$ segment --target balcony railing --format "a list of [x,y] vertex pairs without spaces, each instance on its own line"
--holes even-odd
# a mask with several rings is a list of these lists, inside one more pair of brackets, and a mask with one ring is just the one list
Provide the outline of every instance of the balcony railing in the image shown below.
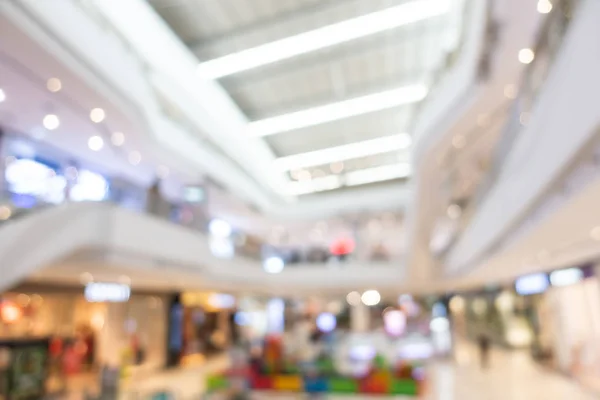
[[509,155],[517,138],[525,125],[541,89],[544,85],[550,69],[557,54],[562,45],[565,34],[568,29],[575,9],[580,0],[555,0],[553,4],[553,8],[540,29],[537,42],[534,48],[535,58],[533,62],[527,66],[521,80],[518,93],[511,106],[506,124],[492,160],[491,167],[484,180],[480,185],[474,200],[472,204],[476,207],[482,203],[502,173]]

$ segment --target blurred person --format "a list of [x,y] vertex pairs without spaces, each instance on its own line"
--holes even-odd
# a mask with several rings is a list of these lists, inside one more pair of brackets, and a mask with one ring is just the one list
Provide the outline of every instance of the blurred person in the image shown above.
[[484,333],[479,335],[477,342],[478,342],[478,346],[480,359],[480,363],[481,369],[487,369],[489,366],[491,341],[488,335]]
[[156,179],[151,186],[147,189],[146,198],[146,212],[151,215],[166,219],[170,219],[171,209],[171,205],[164,197],[161,188],[162,183],[160,179]]
[[299,360],[302,364],[311,362],[314,358],[313,349],[313,345],[311,342],[311,336],[313,331],[313,327],[309,316],[303,316],[295,325],[293,334],[294,338],[295,352]]
[[249,365],[250,373],[253,375],[257,376],[262,374],[264,370],[264,361],[262,357],[262,348],[258,346],[253,346],[250,351]]

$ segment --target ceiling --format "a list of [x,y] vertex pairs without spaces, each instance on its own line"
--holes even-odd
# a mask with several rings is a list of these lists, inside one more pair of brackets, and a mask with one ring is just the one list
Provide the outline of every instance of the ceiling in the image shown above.
[[[291,240],[302,244],[312,236],[321,221],[307,220],[299,206],[319,203],[329,215],[351,214],[338,206],[370,197],[379,201],[389,194],[377,191],[383,186],[396,188],[412,174],[409,164],[414,122],[427,99],[417,85],[424,85],[431,93],[438,72],[443,69],[461,34],[459,22],[462,12],[453,11],[260,66],[222,76],[213,76],[249,120],[248,131],[239,133],[254,136],[268,145],[275,157],[272,167],[282,169],[292,182],[282,194],[303,195],[302,202],[285,205],[286,214],[297,213],[302,221],[289,225],[296,236]],[[2,23],[0,36],[12,39],[0,43],[0,85],[6,92],[7,100],[0,104],[0,118],[18,131],[33,133],[83,159],[142,182],[148,182],[162,165],[168,165],[171,178],[189,179],[196,176],[176,159],[165,159],[148,138],[143,118],[136,119],[140,110],[119,102],[81,77],[68,70],[44,48],[10,25]],[[409,0],[219,0],[147,0],[197,58],[200,77],[223,72],[210,68],[250,49],[264,49],[269,43],[296,38],[303,33],[327,29],[339,23],[412,4]],[[415,195],[413,214],[419,213],[424,218],[414,218],[421,227],[433,225],[434,220],[445,213],[448,200],[473,196],[476,183],[481,181],[503,127],[506,85],[517,85],[521,69],[516,56],[519,49],[532,43],[537,23],[534,7],[524,12],[519,1],[504,3],[502,41],[493,57],[492,79],[483,87],[477,102],[446,133],[444,138],[418,167],[424,185]],[[359,104],[366,109],[382,101],[380,93],[387,94],[382,109],[359,115],[343,114],[344,118],[329,121],[327,115],[339,113],[340,105]],[[396,221],[388,230],[373,228],[397,245],[401,236],[414,236],[413,228],[396,215]],[[43,116],[51,112],[61,116],[61,127],[55,131],[38,134]],[[100,124],[91,123],[88,114],[93,107],[103,107],[108,118]],[[106,146],[99,152],[90,151],[86,140],[95,135],[103,136]],[[118,148],[110,145],[110,134],[117,130],[126,132],[126,143]],[[46,89],[47,78],[59,77],[64,87],[58,94]],[[138,166],[127,161],[131,151],[140,151],[144,157]],[[351,185],[366,187],[369,196],[359,196],[346,188]],[[343,232],[349,225],[327,220],[332,232]],[[429,235],[426,231],[422,241],[408,247],[426,251]],[[352,211],[365,217],[373,216],[362,202]],[[410,258],[409,263],[423,270],[428,263]],[[256,225],[255,210],[249,209],[249,225]],[[345,192],[330,200],[322,192]],[[436,0],[419,0],[417,4],[434,4]],[[385,208],[375,216],[383,222]],[[321,123],[307,124],[310,118],[320,119]],[[199,105],[189,102],[192,109]]]
[[[287,174],[291,182],[282,194],[302,195],[406,178],[410,175],[409,158],[412,124],[437,72],[444,67],[447,58],[457,47],[461,31],[462,1],[396,0],[307,0],[297,1],[275,0],[149,0],[150,4],[200,61],[199,74],[218,79],[221,85],[249,120],[249,133],[263,138],[276,156],[274,167]],[[312,34],[317,41],[327,37],[319,33],[364,18],[381,17],[394,12],[402,16],[415,15],[414,22],[396,26],[332,45],[314,49],[305,37]],[[297,38],[313,51],[299,51],[284,59],[228,74],[228,68],[244,65],[242,56],[249,51],[272,52],[277,56],[298,45]],[[363,102],[353,107],[366,110],[373,105],[373,111],[359,115],[344,114],[343,118],[332,120],[338,109],[330,108],[352,99]],[[387,92],[387,103],[391,97],[393,105],[379,106],[383,99],[376,97]],[[279,41],[285,44],[284,48],[272,49]],[[364,20],[365,24],[378,22]],[[325,118],[314,115],[320,112]]]

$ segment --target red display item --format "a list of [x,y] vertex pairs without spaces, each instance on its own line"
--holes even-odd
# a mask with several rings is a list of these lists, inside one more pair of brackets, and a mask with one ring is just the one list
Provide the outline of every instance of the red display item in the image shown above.
[[272,377],[268,376],[254,376],[251,380],[251,385],[252,389],[257,390],[269,390],[273,389],[273,381]]
[[359,393],[370,394],[385,394],[389,393],[389,381],[383,379],[379,379],[370,377],[361,381],[359,388]]
[[58,357],[62,354],[63,350],[63,339],[59,337],[55,337],[50,340],[49,349],[49,354],[53,357]]
[[332,243],[330,247],[330,254],[337,256],[342,256],[352,254],[355,248],[355,243],[353,239],[349,238],[341,238]]
[[73,375],[77,374],[81,372],[83,359],[80,353],[78,353],[74,346],[70,346],[65,350],[63,354],[62,365],[63,372],[67,375]]
[[410,379],[412,376],[413,371],[413,367],[410,365],[404,362],[399,362],[397,366],[396,367],[395,374],[394,374],[396,378],[403,379]]

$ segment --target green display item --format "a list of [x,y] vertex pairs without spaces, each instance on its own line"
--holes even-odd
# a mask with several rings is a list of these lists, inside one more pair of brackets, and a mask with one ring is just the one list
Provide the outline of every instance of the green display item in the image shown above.
[[387,369],[387,363],[385,357],[381,356],[383,355],[377,354],[379,355],[376,355],[373,361],[373,363],[376,369],[381,370]]
[[330,378],[328,381],[328,391],[332,393],[358,393],[359,384],[356,380],[349,378]]
[[390,388],[390,394],[399,395],[409,395],[413,396],[418,394],[418,386],[417,382],[413,380],[404,379],[398,380],[400,379],[396,379],[392,381]]
[[321,359],[316,362],[316,366],[319,372],[326,375],[330,375],[335,374],[336,371],[335,366],[333,360],[329,359]]
[[296,366],[292,365],[287,365],[284,372],[285,375],[296,375],[300,373],[300,369]]
[[210,391],[216,391],[228,388],[229,386],[229,381],[226,377],[218,376],[209,376],[207,379],[207,390]]

